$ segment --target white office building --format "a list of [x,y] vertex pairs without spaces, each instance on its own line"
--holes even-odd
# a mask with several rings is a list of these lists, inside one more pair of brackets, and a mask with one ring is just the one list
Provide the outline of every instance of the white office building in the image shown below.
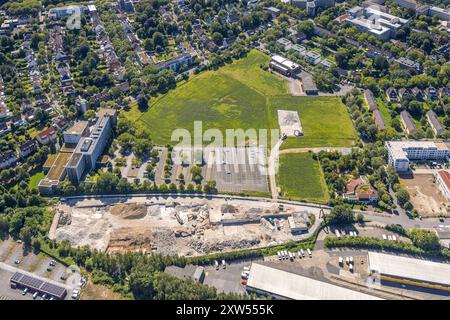
[[427,160],[446,160],[450,155],[449,149],[445,143],[440,141],[411,141],[388,141],[384,143],[388,151],[389,164],[393,166],[397,172],[404,172],[409,170],[409,162],[412,160],[420,161]]
[[436,180],[435,181],[443,195],[448,199],[450,199],[450,174],[449,172],[444,170],[440,170],[435,176]]

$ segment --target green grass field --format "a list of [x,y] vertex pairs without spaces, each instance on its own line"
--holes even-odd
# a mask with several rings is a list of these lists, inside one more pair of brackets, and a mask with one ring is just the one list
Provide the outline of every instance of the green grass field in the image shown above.
[[43,171],[40,171],[34,174],[35,175],[30,176],[29,187],[31,189],[38,189],[38,184],[40,180],[45,178],[45,175]]
[[[161,145],[170,144],[172,131],[177,128],[188,129],[192,134],[195,121],[202,121],[202,131],[212,128],[217,128],[223,133],[228,129],[278,129],[277,109],[298,110],[305,134],[303,138],[289,139],[282,147],[317,147],[338,146],[343,147],[352,145],[356,135],[351,121],[344,106],[337,97],[296,97],[289,95],[286,81],[276,75],[261,69],[259,64],[267,64],[270,58],[259,51],[252,50],[246,58],[238,60],[215,71],[208,71],[192,77],[189,81],[181,84],[175,89],[151,102],[149,110],[144,113],[138,118],[137,123],[149,131],[155,143]],[[132,107],[128,116],[130,120],[136,121],[138,109]]]
[[284,154],[280,155],[280,164],[277,176],[277,186],[281,188],[282,198],[285,198],[295,200],[304,200],[312,202],[319,202],[324,203],[328,201],[328,190],[318,161],[314,160],[311,153],[292,153],[290,154]]

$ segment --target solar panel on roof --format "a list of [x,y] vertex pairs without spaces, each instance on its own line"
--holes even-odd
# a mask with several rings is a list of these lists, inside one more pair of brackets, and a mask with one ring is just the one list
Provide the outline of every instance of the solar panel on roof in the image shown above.
[[18,281],[22,278],[23,274],[19,272],[16,272],[16,274],[15,272],[11,278],[12,281]]
[[28,287],[37,289],[45,282],[41,280],[27,275],[24,275],[20,281],[21,284]]
[[65,288],[55,285],[51,283],[46,282],[42,285],[41,290],[58,297],[63,295],[66,290]]

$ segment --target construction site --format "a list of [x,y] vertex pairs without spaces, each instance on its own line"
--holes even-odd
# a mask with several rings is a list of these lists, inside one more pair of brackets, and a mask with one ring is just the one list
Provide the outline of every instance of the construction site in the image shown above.
[[226,251],[263,247],[280,244],[293,240],[300,240],[309,236],[308,229],[318,227],[320,208],[284,204],[280,205],[270,202],[247,200],[232,200],[227,198],[177,197],[137,197],[120,198],[116,197],[69,200],[59,203],[55,208],[56,212],[49,237],[59,241],[68,240],[74,247],[86,245],[102,251],[111,252],[139,251],[147,253],[175,254],[185,256],[194,256]]

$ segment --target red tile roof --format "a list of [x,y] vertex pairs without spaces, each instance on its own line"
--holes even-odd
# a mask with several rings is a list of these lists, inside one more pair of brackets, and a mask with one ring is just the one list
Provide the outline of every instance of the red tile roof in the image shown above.
[[52,136],[55,132],[55,130],[51,127],[48,128],[38,134],[39,138],[44,139],[49,136]]
[[449,172],[444,170],[441,170],[437,173],[439,174],[446,185],[449,190],[450,188],[450,174]]

